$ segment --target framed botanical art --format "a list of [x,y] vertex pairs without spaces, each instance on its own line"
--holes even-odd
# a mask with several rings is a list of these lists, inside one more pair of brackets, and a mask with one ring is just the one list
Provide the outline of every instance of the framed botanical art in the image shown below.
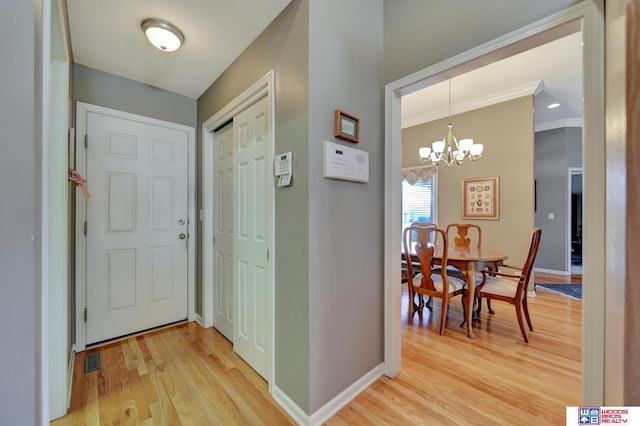
[[462,180],[462,219],[491,219],[495,220],[499,219],[499,196],[500,192],[499,183],[499,177],[487,177],[483,178],[471,178]]

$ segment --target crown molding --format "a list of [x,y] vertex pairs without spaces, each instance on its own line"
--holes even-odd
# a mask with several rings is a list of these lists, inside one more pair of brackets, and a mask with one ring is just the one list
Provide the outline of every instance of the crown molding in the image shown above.
[[569,118],[565,119],[557,120],[547,122],[534,124],[534,132],[538,132],[555,129],[561,128],[574,127],[583,127],[583,122],[582,118]]
[[[530,95],[536,95],[545,88],[544,82],[540,79],[482,97],[474,99],[451,106],[451,116],[486,107],[515,99]],[[410,119],[402,119],[402,128],[410,127],[448,117],[448,106],[440,109],[431,111],[415,116]]]

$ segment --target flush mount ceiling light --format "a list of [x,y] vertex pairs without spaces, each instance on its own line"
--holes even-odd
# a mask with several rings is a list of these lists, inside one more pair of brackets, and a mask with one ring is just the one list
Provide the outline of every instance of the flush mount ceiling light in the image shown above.
[[153,18],[149,18],[142,21],[141,27],[145,34],[151,44],[160,50],[167,52],[172,52],[178,49],[184,41],[184,37],[181,31],[171,23],[160,19]]
[[558,107],[561,105],[558,103],[552,103],[547,106],[548,109],[553,109]]

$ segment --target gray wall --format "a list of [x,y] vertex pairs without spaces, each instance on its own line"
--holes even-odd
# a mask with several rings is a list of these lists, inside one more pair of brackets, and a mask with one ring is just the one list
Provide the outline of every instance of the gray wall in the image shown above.
[[40,424],[44,413],[39,410],[42,372],[39,366],[41,355],[41,321],[40,250],[41,239],[39,223],[41,207],[40,160],[40,130],[41,91],[36,80],[41,79],[41,65],[36,57],[41,57],[36,36],[42,29],[38,13],[40,2],[29,1],[25,2],[4,2],[0,19],[0,39],[11,41],[3,47],[2,67],[0,65],[0,127],[2,134],[0,153],[0,322],[0,379],[0,425],[27,425]]
[[74,100],[167,121],[192,127],[196,125],[197,109],[197,103],[195,99],[167,91],[75,63],[73,71],[73,92]]
[[[310,413],[314,412],[383,361],[383,299],[384,157],[382,69],[382,0],[311,0],[309,17],[309,186],[309,246],[310,384]],[[367,184],[323,179],[323,143],[324,139],[368,152],[370,180]],[[361,138],[357,145],[333,137],[334,112],[337,108],[360,118]]]
[[[568,212],[570,200],[568,198],[568,167],[582,167],[582,129],[573,127],[555,129],[535,133],[535,152],[534,175],[536,180],[537,198],[537,209],[535,213],[535,225],[541,228],[544,236],[536,262],[536,267],[556,271],[569,271],[567,263],[568,229]],[[548,218],[548,213],[554,213],[554,220]]]
[[[275,348],[275,384],[283,391],[303,410],[309,411],[309,258],[308,254],[309,238],[309,57],[309,0],[294,0],[277,18],[234,62],[198,100],[198,128],[199,152],[201,152],[201,124],[271,70],[275,70],[275,123],[275,152],[280,153],[291,151],[293,155],[293,184],[289,187],[276,189],[275,212]],[[203,284],[199,278],[198,289]],[[198,178],[201,183],[201,171]],[[201,209],[202,196],[199,201]]]
[[[363,0],[348,2],[317,0],[294,0],[269,27],[198,100],[198,121],[199,125],[272,68],[276,74],[276,153],[292,151],[294,156],[293,186],[276,190],[275,325],[275,384],[306,412],[313,413],[381,362],[383,353],[382,306],[383,212],[382,3]],[[370,153],[370,182],[366,184],[328,180],[322,177],[323,140],[333,141],[333,117],[335,109],[342,109],[361,118],[361,143],[355,147]],[[327,32],[327,22],[331,22],[331,31]]]
[[485,0],[481,1],[467,0],[427,1],[423,0],[384,0],[384,82],[389,83],[440,62],[510,32],[581,2],[581,0]]

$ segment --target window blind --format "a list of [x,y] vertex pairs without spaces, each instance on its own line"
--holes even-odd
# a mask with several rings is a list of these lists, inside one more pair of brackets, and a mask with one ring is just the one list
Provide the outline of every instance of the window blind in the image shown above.
[[401,215],[402,219],[402,230],[409,226],[415,222],[435,222],[435,212],[434,175],[425,180],[420,178],[412,185],[405,180],[402,181],[402,189],[401,191],[402,205]]

